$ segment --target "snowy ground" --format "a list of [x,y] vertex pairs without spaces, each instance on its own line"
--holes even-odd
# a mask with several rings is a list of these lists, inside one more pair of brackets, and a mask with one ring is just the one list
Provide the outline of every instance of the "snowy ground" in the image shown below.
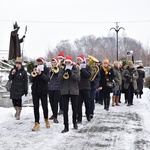
[[[56,150],[150,150],[150,89],[144,89],[144,93],[141,99],[134,98],[134,105],[128,108],[124,103],[123,95],[122,98],[122,102],[120,107],[111,107],[110,105],[110,110],[108,112],[104,110],[102,105],[96,103],[95,110],[95,114],[93,119],[91,122],[87,122],[84,116],[82,124],[79,124],[79,130],[74,130],[72,125],[71,114],[71,107],[69,111],[70,117],[70,132],[63,134],[61,132],[63,129],[63,120],[62,115],[58,116],[59,124],[56,124],[51,121],[51,128],[47,130],[44,123],[42,109],[40,109],[41,115],[41,130],[36,132],[31,131],[34,124],[33,107],[24,107],[21,115],[21,119],[18,121],[13,117],[15,112],[13,108],[0,108],[0,150]],[[49,117],[51,114],[51,110],[49,110]]]

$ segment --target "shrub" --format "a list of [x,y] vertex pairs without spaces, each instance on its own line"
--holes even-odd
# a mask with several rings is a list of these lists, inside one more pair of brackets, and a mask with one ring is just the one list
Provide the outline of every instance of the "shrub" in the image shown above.
[[150,90],[150,77],[146,77],[148,78],[145,78],[145,87],[149,88]]
[[30,73],[31,73],[35,65],[35,62],[31,61],[32,62],[29,62],[25,65],[27,65],[27,72]]

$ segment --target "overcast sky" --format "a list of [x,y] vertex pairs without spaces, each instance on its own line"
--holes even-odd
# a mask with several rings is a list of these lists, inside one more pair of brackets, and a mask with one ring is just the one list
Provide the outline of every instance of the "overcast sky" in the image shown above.
[[62,40],[69,39],[72,43],[75,39],[79,39],[83,36],[92,34],[98,37],[106,36],[111,35],[109,31],[111,27],[115,27],[115,22],[120,22],[119,26],[125,28],[125,32],[119,30],[119,36],[127,36],[135,39],[142,42],[144,46],[150,45],[150,0],[0,0],[0,50],[8,50],[9,47],[10,33],[13,29],[13,22],[17,21],[20,27],[19,34],[20,38],[24,33],[25,27],[27,24],[28,29],[24,45],[25,55],[35,58],[41,56],[45,56],[48,49],[52,49]]

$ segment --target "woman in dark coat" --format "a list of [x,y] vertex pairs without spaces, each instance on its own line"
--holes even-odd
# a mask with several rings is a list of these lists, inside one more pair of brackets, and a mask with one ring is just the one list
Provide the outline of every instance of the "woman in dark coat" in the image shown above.
[[137,68],[137,70],[139,77],[137,80],[137,84],[138,92],[137,97],[138,99],[138,94],[140,99],[141,97],[141,96],[143,93],[143,86],[145,75],[145,71],[142,63],[141,62]]
[[27,73],[22,65],[22,59],[19,57],[17,57],[16,62],[16,64],[13,69],[12,68],[9,74],[9,80],[12,80],[12,83],[10,91],[10,99],[12,99],[12,102],[14,107],[16,111],[15,116],[18,121],[20,119],[20,115],[22,107],[22,97],[25,93],[25,97],[27,95],[28,87],[28,82]]
[[110,94],[112,90],[112,89],[106,86],[106,83],[110,81],[111,82],[112,82],[114,78],[114,74],[113,70],[110,66],[109,64],[109,60],[107,59],[106,58],[103,62],[102,68],[101,68],[100,72],[101,78],[99,86],[100,87],[96,90],[102,90],[102,97],[104,100],[104,109],[108,110],[107,111],[109,110],[110,98]]
[[128,104],[127,106],[129,106],[133,105],[134,93],[137,92],[137,80],[139,76],[138,73],[135,68],[134,69],[133,63],[132,61],[128,61],[127,65],[129,66],[124,70],[122,74],[122,78],[124,81],[124,88],[126,91],[126,93]]

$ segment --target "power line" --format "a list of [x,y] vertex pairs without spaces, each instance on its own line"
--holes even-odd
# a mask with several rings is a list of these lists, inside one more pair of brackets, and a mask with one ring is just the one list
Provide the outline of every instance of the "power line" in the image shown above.
[[[36,20],[32,21],[26,20],[16,20],[19,22],[24,22],[28,23],[26,22],[31,23],[42,23],[57,24],[100,24],[111,23],[115,23],[112,21],[48,21]],[[125,23],[149,23],[150,21],[150,20],[136,20],[138,21],[134,20],[136,21],[120,21],[118,22]],[[14,22],[14,20],[0,20],[0,22]]]

